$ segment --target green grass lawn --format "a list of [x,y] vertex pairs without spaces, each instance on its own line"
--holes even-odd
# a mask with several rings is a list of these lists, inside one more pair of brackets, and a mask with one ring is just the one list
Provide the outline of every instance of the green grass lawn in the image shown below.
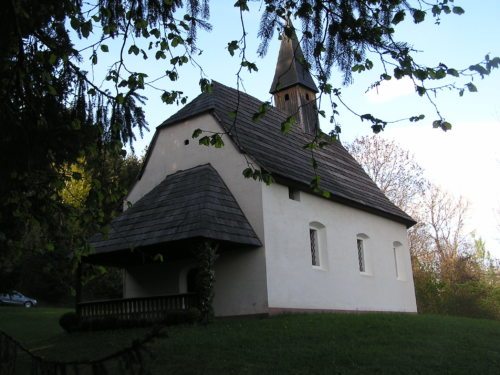
[[[494,321],[438,316],[391,314],[312,314],[308,315],[286,315],[260,319],[219,320],[208,326],[180,326],[167,328],[168,336],[153,343],[151,348],[155,356],[150,365],[154,374],[398,374],[500,374],[500,322]],[[18,339],[38,354],[51,359],[68,360],[99,357],[130,345],[133,340],[147,333],[147,329],[136,329],[66,335],[58,326],[57,319],[66,310],[60,309],[34,309],[0,308],[0,328]]]

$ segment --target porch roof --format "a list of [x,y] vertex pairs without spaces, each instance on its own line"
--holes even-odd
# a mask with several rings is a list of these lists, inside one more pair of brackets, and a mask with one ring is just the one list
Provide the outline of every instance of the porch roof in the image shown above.
[[198,238],[204,238],[227,242],[245,246],[261,246],[261,243],[235,199],[222,179],[216,171],[209,163],[183,171],[179,171],[166,177],[162,182],[123,213],[112,221],[108,235],[96,234],[88,241],[95,251],[93,255],[148,247],[164,243],[176,243],[180,241]]

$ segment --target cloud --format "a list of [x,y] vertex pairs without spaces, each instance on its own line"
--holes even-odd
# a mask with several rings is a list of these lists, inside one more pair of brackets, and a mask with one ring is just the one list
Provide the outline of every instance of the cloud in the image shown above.
[[479,236],[486,240],[488,250],[492,251],[496,257],[500,257],[500,251],[499,232],[495,212],[500,206],[499,198],[500,194],[500,149],[497,143],[500,138],[500,122],[484,122],[482,123],[460,123],[454,124],[453,129],[446,133],[436,129],[413,127],[390,127],[384,132],[384,136],[394,139],[404,148],[409,150],[414,154],[417,161],[426,171],[428,178],[433,182],[442,186],[453,194],[462,196],[468,200],[470,204],[468,230],[476,229]]
[[368,101],[374,103],[383,103],[391,101],[397,98],[413,94],[415,93],[414,85],[411,79],[407,77],[405,77],[399,80],[393,78],[393,79],[386,81],[382,81],[380,85],[369,90],[366,94]]

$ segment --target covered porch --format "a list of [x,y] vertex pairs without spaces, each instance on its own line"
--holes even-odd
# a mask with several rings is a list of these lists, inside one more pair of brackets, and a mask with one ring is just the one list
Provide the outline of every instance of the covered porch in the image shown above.
[[[234,278],[245,263],[250,268],[243,270],[252,278],[251,271],[260,257],[259,253],[260,241],[232,195],[216,171],[209,165],[203,165],[171,175],[112,222],[108,235],[96,234],[89,241],[94,251],[82,260],[82,265],[89,264],[117,267],[123,269],[123,298],[104,301],[81,301],[81,287],[77,287],[77,312],[81,320],[107,318],[160,320],[170,311],[183,311],[193,308],[201,308],[199,271],[218,276],[218,303],[223,304],[225,299],[234,299],[235,291],[231,284],[238,285],[239,281]],[[212,270],[205,269],[207,260],[212,261]]]

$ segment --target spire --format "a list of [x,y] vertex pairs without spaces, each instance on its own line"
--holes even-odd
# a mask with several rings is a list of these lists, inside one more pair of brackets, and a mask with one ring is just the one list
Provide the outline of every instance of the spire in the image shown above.
[[294,30],[291,37],[288,37],[283,34],[277,63],[274,78],[271,86],[270,93],[273,94],[291,86],[300,85],[310,89],[315,93],[319,92],[310,74],[305,65],[305,60],[296,35]]
[[293,28],[287,19],[288,27],[292,28],[292,35],[289,37],[283,35],[274,77],[271,87],[270,92],[274,97],[275,106],[290,116],[294,116],[298,124],[305,133],[314,134],[319,130],[319,122],[316,104],[316,94],[318,90],[311,75],[305,65],[305,60],[296,35]]

